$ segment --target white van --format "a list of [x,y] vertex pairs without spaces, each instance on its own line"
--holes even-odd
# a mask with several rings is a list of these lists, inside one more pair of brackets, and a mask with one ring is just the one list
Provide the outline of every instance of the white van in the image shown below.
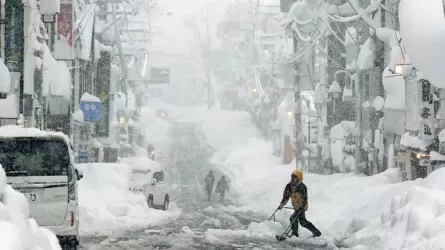
[[79,244],[79,218],[77,181],[82,178],[82,174],[74,168],[74,161],[73,154],[68,137],[62,133],[41,131],[33,128],[22,128],[15,126],[0,127],[0,161],[6,173],[8,184],[18,191],[24,194],[29,202],[31,217],[35,218],[39,225],[48,228],[56,234],[62,247],[75,250]]
[[168,182],[167,181],[164,167],[160,164],[147,158],[128,158],[120,159],[120,162],[125,163],[131,166],[132,172],[129,184],[129,188],[131,192],[138,193],[143,193],[144,196],[147,202],[148,207],[157,209],[168,210],[170,202]]

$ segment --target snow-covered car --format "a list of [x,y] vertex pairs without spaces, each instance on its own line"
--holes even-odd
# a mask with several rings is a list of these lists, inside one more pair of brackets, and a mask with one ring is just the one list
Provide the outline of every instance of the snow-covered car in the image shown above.
[[47,132],[32,128],[23,128],[15,126],[2,126],[0,130],[0,161],[5,171],[7,178],[7,183],[15,189],[25,195],[29,203],[31,216],[36,219],[39,225],[48,228],[56,234],[62,247],[70,249],[77,249],[79,242],[79,217],[77,181],[82,178],[82,173],[74,168],[74,159],[71,145],[67,136],[59,132]]
[[124,158],[119,161],[127,164],[132,167],[132,172],[129,187],[130,191],[137,193],[142,193],[145,197],[148,207],[165,210],[168,210],[170,202],[169,189],[164,167],[159,163],[146,158],[139,158],[136,157],[132,158]]

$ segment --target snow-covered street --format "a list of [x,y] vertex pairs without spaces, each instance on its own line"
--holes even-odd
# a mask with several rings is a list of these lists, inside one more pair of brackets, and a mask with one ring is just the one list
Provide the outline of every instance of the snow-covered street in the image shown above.
[[[85,236],[81,243],[81,249],[254,249],[290,249],[297,246],[296,241],[284,242],[277,242],[267,226],[263,222],[268,219],[266,214],[250,212],[240,212],[232,208],[237,206],[237,196],[234,192],[230,192],[226,200],[221,205],[218,197],[214,193],[211,203],[207,201],[204,189],[204,178],[208,171],[214,168],[210,162],[210,158],[213,153],[211,148],[207,143],[199,125],[180,123],[173,126],[169,153],[166,158],[165,164],[168,172],[168,179],[172,185],[172,199],[173,207],[178,207],[182,212],[180,216],[169,221],[162,225],[148,227],[135,230],[128,230],[106,236]],[[313,245],[305,245],[300,242],[301,249],[312,249]],[[323,248],[325,244],[321,239],[317,246]],[[218,179],[221,174],[216,171],[215,177]],[[275,222],[268,225],[278,227]]]

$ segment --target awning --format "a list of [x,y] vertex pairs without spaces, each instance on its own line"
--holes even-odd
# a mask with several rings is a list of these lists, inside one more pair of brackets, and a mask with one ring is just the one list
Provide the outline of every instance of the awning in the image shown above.
[[51,96],[47,98],[48,102],[49,110],[50,115],[64,115],[69,114],[70,104],[70,100],[63,97],[57,96]]
[[13,118],[17,119],[18,117],[18,100],[15,95],[8,95],[6,99],[0,99],[0,118]]

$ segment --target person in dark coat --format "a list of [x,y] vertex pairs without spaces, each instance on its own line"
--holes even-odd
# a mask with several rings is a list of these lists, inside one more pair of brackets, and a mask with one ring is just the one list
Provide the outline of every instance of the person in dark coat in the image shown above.
[[321,236],[321,232],[310,222],[305,218],[305,213],[308,209],[308,199],[307,188],[303,181],[303,174],[301,170],[295,170],[291,175],[291,181],[287,184],[283,193],[283,198],[278,208],[281,210],[290,198],[294,212],[290,218],[291,223],[292,227],[292,235],[298,237],[298,222],[302,226],[308,229],[313,235],[315,237]]
[[209,200],[210,202],[213,189],[215,179],[213,175],[213,171],[209,171],[208,175],[205,178],[206,190],[208,197],[208,202]]
[[225,192],[229,190],[228,183],[225,178],[225,176],[222,176],[218,182],[216,187],[215,192],[220,194],[220,200],[223,201],[225,194]]

